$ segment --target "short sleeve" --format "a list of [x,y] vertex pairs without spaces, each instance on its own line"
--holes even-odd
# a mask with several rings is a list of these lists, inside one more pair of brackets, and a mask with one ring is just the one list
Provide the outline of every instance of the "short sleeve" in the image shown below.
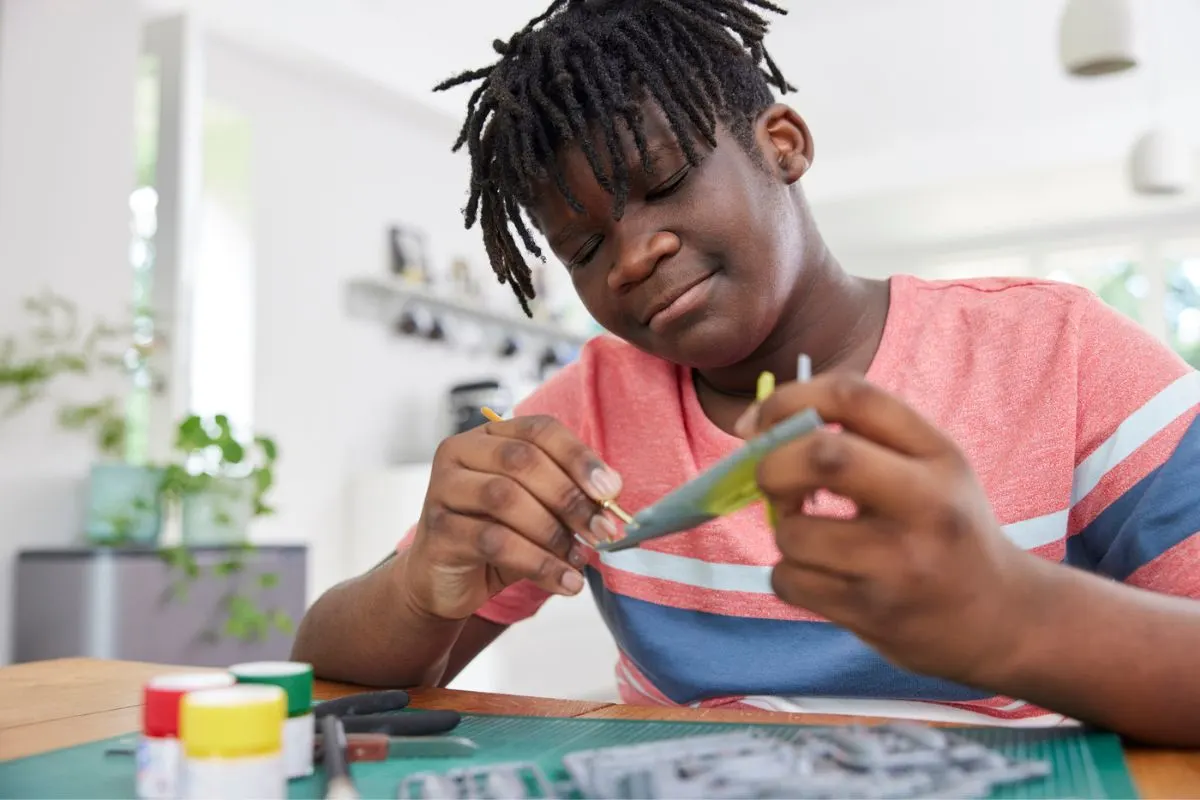
[[1077,330],[1077,445],[1067,562],[1115,579],[1158,592],[1200,598],[1200,422],[1200,374],[1145,329],[1090,294],[1083,302]]
[[[588,389],[594,350],[590,341],[583,349],[579,358],[544,382],[514,409],[514,416],[546,415],[554,417],[574,433],[584,444],[594,447],[593,434],[595,427],[592,411],[593,405]],[[551,595],[528,581],[520,581],[501,591],[476,612],[478,616],[501,625],[510,625],[533,616]],[[397,552],[407,548],[415,531],[414,524],[405,534],[397,546]]]

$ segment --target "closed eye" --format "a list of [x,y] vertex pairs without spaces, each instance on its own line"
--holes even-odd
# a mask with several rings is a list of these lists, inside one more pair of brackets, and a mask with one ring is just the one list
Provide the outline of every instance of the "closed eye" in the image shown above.
[[568,263],[568,267],[573,269],[579,267],[585,266],[594,256],[603,241],[603,237],[596,235],[587,240],[576,254],[572,257]]
[[671,176],[663,183],[647,192],[646,199],[649,203],[669,196],[675,192],[682,184],[690,172],[690,165],[686,165]]

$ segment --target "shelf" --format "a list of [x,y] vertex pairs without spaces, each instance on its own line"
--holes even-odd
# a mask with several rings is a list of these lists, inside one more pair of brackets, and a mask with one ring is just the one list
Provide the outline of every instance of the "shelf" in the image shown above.
[[448,298],[423,288],[384,279],[361,278],[348,281],[347,298],[352,309],[362,300],[373,307],[375,315],[389,321],[394,320],[408,306],[421,306],[430,311],[446,313],[487,325],[499,327],[511,332],[532,336],[551,342],[581,346],[595,335],[570,330],[560,326],[538,322],[527,318],[488,310],[465,301]]

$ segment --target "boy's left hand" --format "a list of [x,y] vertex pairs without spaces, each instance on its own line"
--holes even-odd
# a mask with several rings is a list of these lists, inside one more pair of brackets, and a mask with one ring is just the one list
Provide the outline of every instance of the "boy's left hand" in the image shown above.
[[[894,663],[909,670],[976,685],[990,684],[1016,654],[1021,632],[1036,624],[1048,563],[1012,544],[995,520],[986,495],[962,452],[947,436],[899,399],[853,374],[830,373],[805,383],[786,384],[739,420],[739,434],[753,435],[806,408],[813,408],[826,423],[840,425],[841,431],[823,429],[779,448],[762,460],[758,472],[760,486],[774,508],[777,520],[776,539],[783,558],[773,571],[772,586],[779,597],[846,627]],[[851,520],[806,515],[805,500],[820,488],[854,501],[858,513]]]

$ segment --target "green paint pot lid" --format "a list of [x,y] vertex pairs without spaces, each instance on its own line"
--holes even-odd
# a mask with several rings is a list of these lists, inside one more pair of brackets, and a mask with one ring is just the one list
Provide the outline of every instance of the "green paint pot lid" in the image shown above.
[[288,716],[295,716],[311,712],[313,697],[313,670],[311,664],[299,662],[273,661],[239,663],[230,667],[229,671],[239,683],[275,685],[283,689],[286,693]]

